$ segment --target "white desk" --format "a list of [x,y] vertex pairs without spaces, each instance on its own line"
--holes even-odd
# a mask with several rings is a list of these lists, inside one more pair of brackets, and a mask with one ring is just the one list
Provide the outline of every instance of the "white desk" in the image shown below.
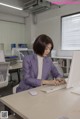
[[43,92],[39,91],[41,90],[39,89],[43,87],[36,88],[37,92],[38,90],[38,95],[36,96],[32,96],[27,92],[29,91],[26,91],[19,93],[4,97],[3,96],[0,100],[3,104],[7,106],[15,112],[24,119],[57,119],[62,116],[66,116],[70,118],[68,119],[80,119],[80,95],[78,95],[71,93],[69,89],[64,89],[47,94]]
[[72,59],[72,57],[68,57],[67,55],[67,57],[63,56],[65,57],[61,56],[52,56],[51,58],[63,59]]
[[22,67],[22,61],[17,61],[17,63],[13,65],[10,65],[10,69],[9,67],[10,70],[17,69],[21,69]]

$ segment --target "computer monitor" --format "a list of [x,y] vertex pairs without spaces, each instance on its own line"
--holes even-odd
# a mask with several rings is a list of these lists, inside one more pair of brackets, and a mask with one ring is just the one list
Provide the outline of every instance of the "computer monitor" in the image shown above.
[[74,87],[72,88],[80,86],[80,51],[74,51],[73,55],[72,60],[70,71],[67,83],[67,88],[69,88]]
[[59,90],[65,88],[69,88],[74,87],[72,88],[79,87],[80,85],[80,51],[75,51],[73,55],[71,66],[69,75],[68,80],[64,79],[68,82],[67,83],[62,85],[57,86],[51,85],[50,87],[50,85],[46,87],[45,87],[42,89],[40,90],[47,93],[53,92],[57,90]]

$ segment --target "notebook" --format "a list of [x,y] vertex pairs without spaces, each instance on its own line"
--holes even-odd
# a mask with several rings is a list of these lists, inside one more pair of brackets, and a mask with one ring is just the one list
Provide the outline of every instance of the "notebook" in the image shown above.
[[72,88],[79,87],[80,85],[80,51],[74,51],[73,55],[72,60],[71,66],[68,78],[64,79],[66,80],[66,84],[62,84],[58,86],[47,86],[41,89],[41,91],[48,93],[58,90],[65,88],[69,88],[74,87]]

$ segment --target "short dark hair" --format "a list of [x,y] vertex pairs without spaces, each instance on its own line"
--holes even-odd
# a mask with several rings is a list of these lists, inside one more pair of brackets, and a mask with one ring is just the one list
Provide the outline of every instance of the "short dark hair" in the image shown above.
[[40,35],[39,35],[36,39],[33,44],[33,49],[35,53],[42,56],[44,52],[47,45],[50,44],[51,44],[51,50],[52,50],[54,46],[51,38],[48,36],[44,34]]

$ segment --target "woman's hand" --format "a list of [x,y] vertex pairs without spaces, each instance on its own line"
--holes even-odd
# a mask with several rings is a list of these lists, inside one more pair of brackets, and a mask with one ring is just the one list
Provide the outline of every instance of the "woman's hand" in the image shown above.
[[56,85],[54,86],[64,84],[66,83],[64,79],[55,79],[53,80],[42,80],[42,85]]
[[60,83],[61,84],[66,84],[66,82],[64,78],[57,78],[56,81],[57,79]]

